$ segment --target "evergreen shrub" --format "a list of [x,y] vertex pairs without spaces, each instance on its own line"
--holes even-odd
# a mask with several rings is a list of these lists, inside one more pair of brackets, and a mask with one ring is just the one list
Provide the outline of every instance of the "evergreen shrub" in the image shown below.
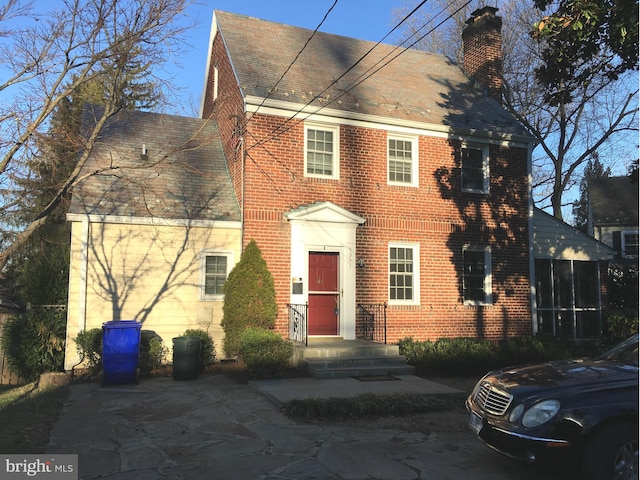
[[141,375],[150,375],[153,370],[160,368],[165,362],[166,357],[168,353],[168,349],[165,345],[161,337],[155,332],[151,330],[142,330],[140,336],[140,347],[139,366]]
[[271,330],[255,327],[250,327],[244,330],[240,338],[240,344],[239,357],[245,364],[249,373],[252,378],[272,378],[282,376],[288,365],[293,353],[293,347],[292,343],[284,339],[277,333]]
[[64,355],[66,331],[66,311],[62,309],[44,309],[36,308],[23,315],[13,317],[9,319],[2,330],[2,347],[7,359],[10,369],[19,376],[21,380],[28,382],[38,379],[39,375],[45,372],[64,371]]
[[638,310],[621,310],[611,313],[606,320],[606,327],[604,335],[603,335],[605,343],[612,346],[628,338],[634,334],[638,333],[639,325]]
[[604,350],[599,341],[583,341],[579,342],[553,337],[522,336],[509,338],[496,343],[483,339],[462,337],[456,338],[442,338],[435,341],[417,341],[410,337],[398,341],[401,354],[407,357],[408,363],[415,365],[418,375],[449,376],[481,375],[490,370],[504,367],[564,359],[596,356]]
[[101,328],[92,328],[94,329],[84,330],[79,332],[75,340],[76,342],[76,349],[81,361],[86,361],[89,369],[95,373],[99,372],[102,368],[102,337],[103,333]]
[[224,285],[224,294],[223,317],[221,323],[225,333],[223,345],[225,355],[229,358],[239,354],[240,346],[240,339],[245,329],[252,327],[267,329],[274,328],[277,310],[274,281],[260,250],[255,241],[251,240],[245,249],[239,261],[230,273]]
[[200,338],[202,341],[202,370],[215,361],[216,355],[215,345],[210,335],[206,331],[199,329],[188,329],[184,332],[183,336],[194,336]]

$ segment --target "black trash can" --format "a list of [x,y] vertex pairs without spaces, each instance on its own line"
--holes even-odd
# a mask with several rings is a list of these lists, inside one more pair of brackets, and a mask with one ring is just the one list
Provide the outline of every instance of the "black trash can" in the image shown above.
[[195,336],[184,336],[173,338],[173,380],[189,380],[196,379],[201,371],[202,361],[202,339]]
[[102,384],[131,384],[139,382],[139,356],[141,323],[134,320],[119,320],[103,323],[102,361],[103,367]]

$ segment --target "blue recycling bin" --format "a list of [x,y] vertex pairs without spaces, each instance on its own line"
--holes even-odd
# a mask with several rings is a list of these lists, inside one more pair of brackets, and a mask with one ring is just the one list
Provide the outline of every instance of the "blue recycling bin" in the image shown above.
[[102,384],[131,384],[139,382],[139,360],[141,323],[134,320],[119,320],[103,323],[103,336],[102,355],[103,373]]

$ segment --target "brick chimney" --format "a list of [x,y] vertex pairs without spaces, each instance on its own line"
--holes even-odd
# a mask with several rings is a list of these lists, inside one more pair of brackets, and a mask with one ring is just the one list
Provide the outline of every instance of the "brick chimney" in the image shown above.
[[501,34],[502,18],[496,15],[498,8],[486,6],[473,12],[471,17],[462,33],[464,61],[464,68],[468,75],[488,91],[489,95],[501,102],[502,98],[501,92],[503,79],[502,58],[502,39]]

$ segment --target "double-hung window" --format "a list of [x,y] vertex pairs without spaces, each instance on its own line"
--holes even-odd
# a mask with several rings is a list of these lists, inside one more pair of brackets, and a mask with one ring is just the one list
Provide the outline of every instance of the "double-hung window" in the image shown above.
[[492,296],[491,273],[491,253],[489,248],[464,247],[463,250],[463,273],[462,277],[463,283],[463,299],[465,304],[477,305],[490,304]]
[[305,176],[339,179],[339,127],[307,123],[305,126]]
[[462,191],[481,193],[488,193],[489,189],[489,168],[488,147],[477,147],[465,145],[461,149],[461,165]]
[[417,138],[401,136],[389,135],[388,140],[387,154],[388,160],[388,182],[391,184],[417,186],[418,182],[417,167],[417,155],[418,145]]
[[639,255],[639,235],[638,231],[623,231],[621,235],[622,243],[622,250],[624,257],[633,258],[637,258]]
[[204,300],[222,300],[224,293],[224,285],[226,281],[231,263],[231,253],[211,252],[205,251],[202,255],[202,279],[201,298]]
[[389,245],[389,298],[390,304],[418,304],[419,282],[418,268],[419,262],[419,247],[415,244],[405,244],[400,243]]

